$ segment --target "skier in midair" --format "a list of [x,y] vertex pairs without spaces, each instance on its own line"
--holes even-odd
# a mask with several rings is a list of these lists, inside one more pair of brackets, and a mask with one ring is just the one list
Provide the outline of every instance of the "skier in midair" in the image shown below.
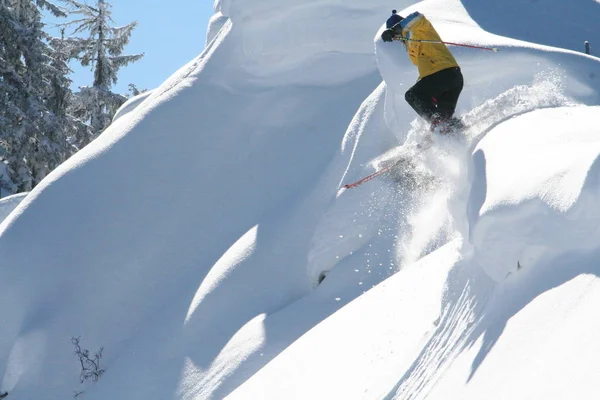
[[394,9],[386,24],[386,29],[381,36],[384,42],[401,41],[406,46],[410,60],[418,67],[419,75],[418,82],[406,92],[405,98],[408,103],[421,117],[430,122],[432,130],[439,128],[439,133],[446,133],[463,127],[460,120],[453,117],[458,99],[463,87],[463,78],[460,67],[430,22],[422,13],[415,12],[403,18]]

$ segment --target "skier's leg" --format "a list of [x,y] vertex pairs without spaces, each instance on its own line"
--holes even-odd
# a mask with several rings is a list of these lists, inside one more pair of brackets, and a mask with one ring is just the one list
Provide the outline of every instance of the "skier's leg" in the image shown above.
[[453,114],[459,96],[463,86],[463,78],[459,67],[454,67],[445,69],[423,78],[406,92],[405,98],[409,105],[422,117],[431,122],[434,119],[439,120],[443,119],[440,110],[447,119]]
[[439,115],[442,120],[446,120],[450,119],[453,115],[455,111],[459,96],[461,92],[461,88],[456,88],[450,90],[443,93],[437,97],[437,111]]
[[433,100],[433,96],[436,89],[434,84],[435,79],[433,79],[431,75],[420,80],[406,92],[405,97],[407,102],[415,111],[420,116],[428,121],[430,121],[433,115],[436,111],[436,105]]
[[455,111],[458,100],[463,88],[463,78],[460,69],[450,76],[446,84],[451,85],[447,90],[436,96],[437,104],[437,111],[442,120],[449,120],[453,115]]

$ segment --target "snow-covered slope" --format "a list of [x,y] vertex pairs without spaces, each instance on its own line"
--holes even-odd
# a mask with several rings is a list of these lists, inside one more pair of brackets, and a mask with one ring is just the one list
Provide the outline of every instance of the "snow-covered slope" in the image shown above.
[[[591,398],[600,389],[594,383],[598,369],[593,361],[600,351],[589,333],[599,328],[595,319],[586,317],[600,291],[597,280],[600,270],[594,262],[600,253],[597,204],[599,200],[597,160],[599,156],[600,131],[597,125],[600,107],[569,107],[534,111],[498,125],[479,143],[472,157],[468,198],[470,242],[455,240],[403,270],[345,307],[302,337],[229,397],[233,399],[260,398],[317,399],[446,398],[475,399],[490,398]],[[503,282],[498,286],[489,276]],[[519,259],[523,268],[516,269]]]
[[[404,13],[417,9],[429,16],[445,40],[501,46],[500,54],[453,47],[467,82],[457,109],[469,126],[462,139],[437,138],[432,149],[414,155],[414,169],[376,180],[350,191],[337,190],[394,158],[399,144],[418,142],[427,128],[404,103],[404,93],[417,76],[399,43],[383,43],[377,38],[390,9],[388,2],[268,0],[217,0],[204,51],[120,118],[97,140],[46,178],[0,226],[0,394],[7,390],[11,399],[62,398],[84,389],[86,398],[168,399],[273,398],[419,398],[429,394],[452,398],[575,393],[585,397],[593,392],[577,384],[596,375],[586,364],[595,355],[593,308],[595,292],[595,199],[600,64],[596,57],[512,39],[509,32],[490,29],[509,17],[464,1],[399,2],[394,6]],[[80,363],[73,353],[72,336],[93,353],[103,346],[102,366],[106,371],[97,383],[79,384]],[[593,19],[587,16],[570,29],[571,36],[585,36]],[[528,357],[540,369],[512,368],[515,355]],[[535,27],[548,23],[532,13],[512,20]],[[561,1],[543,8],[554,19],[564,14]],[[566,35],[538,42],[570,48]],[[583,1],[568,12],[596,11]],[[536,383],[544,373],[551,374],[553,386]],[[518,1],[503,4],[506,10],[520,6]],[[402,184],[412,178],[416,190]],[[543,351],[547,344],[561,352]]]

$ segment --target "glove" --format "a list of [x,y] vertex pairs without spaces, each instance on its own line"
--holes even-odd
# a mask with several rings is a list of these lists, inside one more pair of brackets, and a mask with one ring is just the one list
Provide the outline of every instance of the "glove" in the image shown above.
[[393,28],[391,28],[383,31],[381,37],[384,42],[392,42],[394,38],[395,34]]
[[385,30],[382,34],[381,37],[384,42],[391,42],[397,37],[402,37],[402,27],[399,21],[397,24],[390,28]]

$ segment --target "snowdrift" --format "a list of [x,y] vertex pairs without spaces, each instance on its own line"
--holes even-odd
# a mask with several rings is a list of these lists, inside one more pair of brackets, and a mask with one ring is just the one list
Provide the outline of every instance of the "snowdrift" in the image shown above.
[[572,107],[568,108],[539,110],[508,120],[492,129],[477,146],[473,155],[473,175],[468,206],[470,241],[474,248],[476,260],[494,280],[501,281],[521,267],[528,268],[540,263],[547,264],[552,258],[569,252],[598,249],[600,241],[600,216],[597,205],[599,201],[600,189],[598,177],[600,148],[599,107]]
[[[405,170],[338,195],[339,188],[393,159],[400,146],[419,142],[427,128],[404,103],[404,93],[417,77],[401,45],[380,42],[381,25],[390,11],[388,2],[267,0],[217,0],[203,52],[139,102],[133,101],[102,136],[47,177],[0,226],[0,393],[8,390],[10,398],[65,398],[83,390],[87,399],[125,398],[132,399],[308,398],[421,398],[427,395],[455,398],[479,398],[519,394],[589,394],[579,382],[593,381],[596,322],[589,317],[596,294],[594,188],[597,132],[587,124],[600,103],[600,64],[596,58],[486,32],[481,28],[497,17],[465,1],[398,2],[402,14],[417,9],[430,17],[445,40],[501,46],[499,54],[453,48],[467,82],[457,110],[469,127],[460,140],[437,137],[432,150],[414,155],[415,183],[431,177],[429,185],[405,186]],[[79,383],[80,367],[70,340],[75,336],[92,353],[103,347],[103,376],[97,384]],[[526,367],[510,368],[520,353],[534,360]],[[542,387],[531,382],[547,373],[554,384]],[[559,2],[545,9],[557,19],[562,9]],[[573,37],[586,33],[583,23],[572,30]],[[543,44],[564,45],[559,36]],[[542,349],[562,345],[560,354]],[[582,325],[590,336],[576,335]],[[522,159],[512,161],[513,147]],[[563,304],[564,295],[578,300]]]

